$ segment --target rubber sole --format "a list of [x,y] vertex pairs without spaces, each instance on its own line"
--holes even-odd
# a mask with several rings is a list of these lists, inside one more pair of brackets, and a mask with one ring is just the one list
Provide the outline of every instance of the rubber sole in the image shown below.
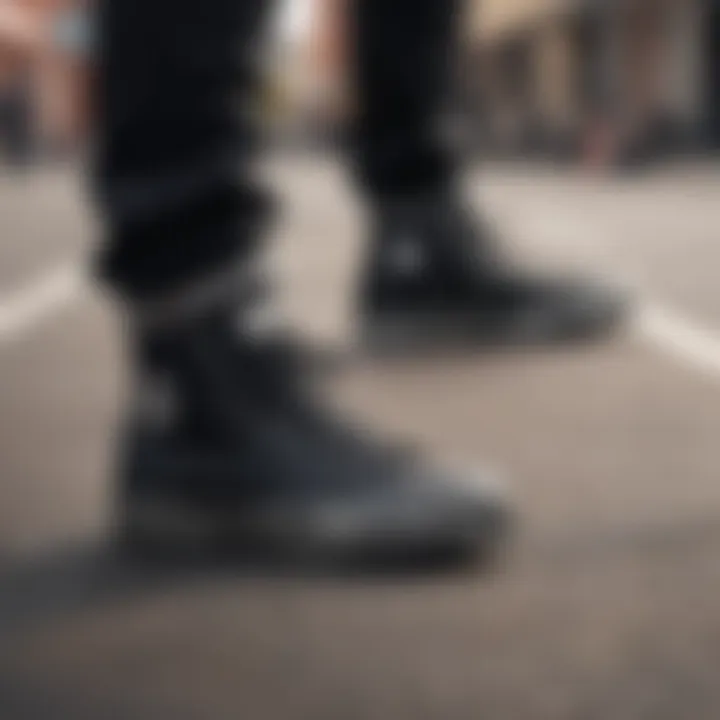
[[514,523],[509,512],[497,509],[471,528],[451,527],[437,528],[426,534],[344,534],[286,518],[257,515],[226,514],[221,518],[191,508],[157,502],[133,502],[126,505],[118,526],[117,541],[123,552],[147,559],[195,559],[220,557],[306,570],[331,571],[397,569],[413,569],[466,566],[488,567],[495,564],[507,546]]
[[391,313],[364,318],[361,325],[359,343],[361,353],[373,356],[401,356],[476,349],[536,348],[604,341],[621,331],[629,315],[626,303],[618,302],[615,306],[605,308],[594,317],[588,316],[565,322],[553,322],[541,313],[528,312],[516,315],[510,322],[497,323],[485,322],[476,317],[450,318],[444,316]]

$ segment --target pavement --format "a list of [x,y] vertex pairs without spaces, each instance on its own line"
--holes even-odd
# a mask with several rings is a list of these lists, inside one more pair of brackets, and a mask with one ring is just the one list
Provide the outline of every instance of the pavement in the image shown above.
[[[645,176],[609,179],[541,168],[505,165],[470,174],[467,188],[509,239],[508,248],[524,262],[617,277],[637,296],[637,310],[626,330],[611,342],[581,348],[478,354],[388,363],[351,362],[334,381],[339,401],[373,426],[421,441],[434,453],[501,468],[511,484],[522,521],[519,534],[504,563],[493,571],[422,578],[284,578],[225,566],[186,569],[130,566],[105,549],[112,516],[111,471],[113,424],[121,410],[127,378],[120,342],[123,322],[85,274],[93,227],[78,183],[69,170],[43,170],[20,178],[0,177],[0,716],[4,720],[148,719],[473,720],[710,719],[720,716],[720,332],[720,176],[711,168],[675,168]],[[280,282],[279,302],[298,328],[312,340],[346,348],[353,342],[349,292],[361,249],[360,215],[339,169],[324,159],[276,160],[265,169],[287,204],[268,254]]]

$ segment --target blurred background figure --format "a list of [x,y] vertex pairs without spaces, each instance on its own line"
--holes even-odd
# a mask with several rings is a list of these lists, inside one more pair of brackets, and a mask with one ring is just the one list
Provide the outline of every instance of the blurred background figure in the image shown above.
[[475,124],[485,135],[484,149],[495,154],[517,156],[537,155],[558,159],[570,159],[595,165],[622,164],[666,158],[671,155],[717,147],[720,137],[720,10],[717,3],[706,0],[609,0],[600,3],[577,0],[485,0],[476,3],[469,27],[466,75],[472,78],[472,91],[480,97],[484,116]]
[[39,72],[41,114],[46,145],[51,153],[62,156],[71,155],[81,149],[87,138],[91,113],[89,108],[92,40],[92,26],[91,3],[86,0],[39,0],[45,3],[45,51],[42,56]]
[[26,4],[11,0],[4,0],[0,4],[0,157],[5,160],[14,164],[21,164],[27,160],[31,150],[33,128],[32,93],[34,65],[40,47],[40,34],[35,17]]
[[87,135],[89,64],[88,60],[90,21],[85,0],[4,0],[0,7],[0,143],[4,157],[15,165],[72,154],[80,149]]
[[332,143],[337,139],[340,129],[350,113],[349,104],[347,53],[345,24],[348,19],[348,0],[296,0],[278,4],[272,41],[267,44],[265,79],[262,108],[265,128],[272,128],[275,141],[291,140],[297,145],[312,145]]

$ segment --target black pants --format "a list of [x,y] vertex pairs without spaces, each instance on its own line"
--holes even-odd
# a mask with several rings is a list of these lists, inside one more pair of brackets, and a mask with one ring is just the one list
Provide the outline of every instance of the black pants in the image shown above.
[[[248,176],[249,161],[256,146],[248,110],[256,74],[258,49],[272,0],[100,0],[99,158],[97,188],[108,232],[102,258],[103,273],[127,294],[149,295],[188,280],[198,273],[208,272],[246,251],[268,206]],[[452,162],[442,142],[438,121],[449,74],[459,0],[354,0],[350,22],[359,111],[348,152],[361,189],[373,200],[416,195],[440,189],[450,181]]]

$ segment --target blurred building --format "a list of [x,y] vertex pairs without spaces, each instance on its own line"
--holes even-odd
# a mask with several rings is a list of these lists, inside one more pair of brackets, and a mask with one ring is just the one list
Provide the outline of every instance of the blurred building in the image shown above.
[[465,67],[484,120],[482,128],[490,146],[509,152],[581,155],[592,160],[650,157],[691,148],[720,145],[720,4],[712,0],[478,0],[473,5],[470,27],[470,67]]

